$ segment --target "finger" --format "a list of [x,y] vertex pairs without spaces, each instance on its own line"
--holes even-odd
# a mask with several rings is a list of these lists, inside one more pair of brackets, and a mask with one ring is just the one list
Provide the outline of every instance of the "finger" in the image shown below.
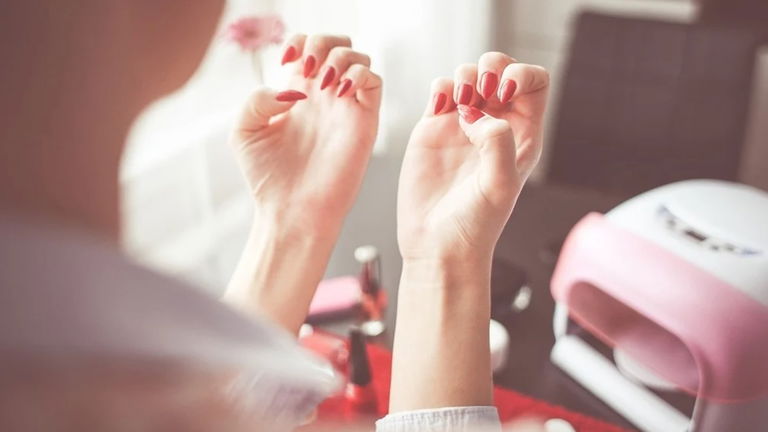
[[455,69],[454,76],[454,85],[453,98],[456,104],[473,105],[479,98],[474,89],[475,89],[477,80],[477,66],[474,64],[462,64]]
[[303,53],[303,74],[305,78],[308,78],[316,76],[318,69],[325,61],[328,54],[333,48],[338,46],[351,47],[351,41],[349,37],[343,36],[317,35],[311,35],[305,41]]
[[470,141],[478,150],[480,157],[480,180],[484,195],[494,204],[504,204],[514,193],[511,187],[512,182],[516,179],[516,153],[514,137],[509,123],[505,120],[492,117],[472,106],[460,105],[458,109],[460,126]]
[[307,36],[304,34],[294,34],[288,39],[284,45],[282,58],[281,61],[281,66],[291,62],[297,60],[302,57],[304,47]]
[[550,80],[548,72],[543,67],[521,63],[512,63],[505,68],[501,78],[501,85],[498,96],[500,101],[504,103],[518,99],[527,96],[526,104],[522,106],[516,108],[526,111],[521,113],[528,116],[533,120],[541,120],[546,106],[546,98]]
[[482,98],[487,101],[494,98],[499,85],[499,80],[503,72],[507,66],[516,61],[508,55],[498,52],[487,52],[482,55],[478,62],[478,76],[480,77],[477,83],[476,89]]
[[335,86],[339,81],[341,75],[345,73],[350,66],[354,64],[359,64],[369,68],[371,61],[368,55],[355,51],[350,48],[338,46],[331,49],[321,74],[322,78],[320,85],[320,89],[322,90],[330,86]]
[[540,158],[542,151],[542,141],[543,126],[550,80],[548,72],[543,67],[520,63],[514,63],[506,67],[502,77],[502,89],[504,89],[504,82],[509,82],[514,91],[507,90],[513,108],[529,126],[528,139],[522,139],[517,150],[517,166],[521,177],[525,179],[530,175]]
[[445,77],[441,77],[433,80],[430,89],[430,101],[427,105],[424,116],[435,116],[449,112],[455,109],[456,106],[451,96],[453,92],[454,84],[453,79]]
[[306,94],[293,90],[283,91],[279,92],[273,89],[265,87],[260,87],[253,92],[249,99],[237,125],[236,130],[241,133],[249,134],[260,130],[268,126],[272,118],[280,114],[288,111],[298,101],[306,98]]
[[381,77],[371,71],[368,67],[361,64],[352,64],[347,70],[341,78],[337,91],[337,96],[341,98],[354,96],[364,107],[371,109],[378,109],[381,101],[381,97],[382,81]]

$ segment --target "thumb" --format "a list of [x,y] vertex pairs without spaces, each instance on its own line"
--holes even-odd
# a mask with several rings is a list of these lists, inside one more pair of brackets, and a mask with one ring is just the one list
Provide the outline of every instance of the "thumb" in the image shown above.
[[489,199],[495,202],[505,201],[516,178],[516,150],[514,138],[510,125],[506,120],[492,117],[472,106],[464,105],[458,105],[460,126],[469,140],[478,150],[480,158],[480,180],[483,191]]
[[255,132],[268,126],[272,117],[288,111],[296,102],[307,98],[306,94],[293,90],[279,91],[265,87],[260,87],[253,92],[249,99],[237,125],[237,131],[248,133]]

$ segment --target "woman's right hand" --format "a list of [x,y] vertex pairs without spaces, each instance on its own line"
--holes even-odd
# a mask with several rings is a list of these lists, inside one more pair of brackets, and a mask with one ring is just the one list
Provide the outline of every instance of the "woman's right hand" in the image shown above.
[[412,133],[401,171],[398,201],[398,240],[404,261],[452,257],[462,259],[467,256],[489,258],[522,188],[541,155],[543,117],[548,92],[549,76],[543,68],[521,63],[502,53],[490,52],[481,56],[477,64],[467,64],[457,67],[453,78],[439,78],[432,83],[430,102],[425,113]]
[[545,69],[520,63],[501,53],[486,53],[478,63],[460,66],[453,79],[443,78],[433,82],[430,105],[412,133],[402,167],[398,195],[398,243],[404,260],[398,296],[397,327],[394,340],[390,412],[430,408],[492,405],[492,381],[488,326],[490,318],[490,271],[493,250],[524,183],[534,167],[541,152],[543,119],[549,80]]

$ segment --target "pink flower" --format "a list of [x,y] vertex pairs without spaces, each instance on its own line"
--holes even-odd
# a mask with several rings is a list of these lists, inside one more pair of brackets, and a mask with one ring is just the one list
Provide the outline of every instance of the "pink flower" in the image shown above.
[[243,17],[228,25],[223,34],[223,38],[236,43],[244,50],[249,51],[255,51],[268,45],[273,44],[278,44],[282,42],[285,29],[285,25],[280,17],[276,15],[271,15],[267,16],[259,16]]

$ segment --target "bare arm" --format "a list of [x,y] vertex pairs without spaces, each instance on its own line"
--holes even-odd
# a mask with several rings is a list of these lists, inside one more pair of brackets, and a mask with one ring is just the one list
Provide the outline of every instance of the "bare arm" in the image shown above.
[[[540,67],[522,64],[501,53],[485,53],[475,65],[462,65],[454,72],[455,79],[442,78],[433,81],[429,106],[412,133],[401,172],[398,202],[398,240],[404,264],[400,287],[394,348],[390,413],[431,408],[485,406],[492,404],[492,378],[489,343],[490,297],[490,268],[494,248],[524,184],[540,155],[542,140],[541,127],[548,85],[548,74]],[[474,106],[483,106],[482,112]]]
[[449,260],[405,262],[399,292],[397,329],[395,338],[392,383],[391,412],[442,407],[492,405],[492,395],[488,324],[490,317],[489,262],[453,262]]
[[271,217],[255,217],[246,245],[224,296],[224,300],[247,311],[263,315],[295,334],[305,320],[317,286],[323,276],[338,233],[333,232],[323,235],[305,234],[300,230],[287,227]]
[[299,34],[287,40],[283,57],[290,91],[279,92],[266,88],[257,89],[244,111],[231,140],[254,199],[256,211],[247,244],[223,299],[243,309],[266,316],[296,334],[306,316],[315,290],[323,275],[344,219],[359,190],[377,133],[381,88],[381,79],[369,70],[370,59],[366,55],[351,49],[351,40],[342,36],[307,36]]

